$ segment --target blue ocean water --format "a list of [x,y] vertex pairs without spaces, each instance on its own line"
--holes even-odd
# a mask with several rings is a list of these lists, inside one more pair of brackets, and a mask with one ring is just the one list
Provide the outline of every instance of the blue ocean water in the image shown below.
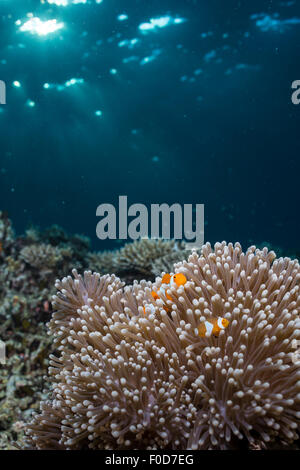
[[92,238],[94,247],[100,250],[109,246],[96,238],[96,207],[103,202],[117,205],[119,195],[127,195],[129,203],[205,204],[205,241],[241,241],[243,245],[267,243],[289,250],[299,251],[299,196],[300,106],[292,103],[292,82],[300,78],[300,2],[293,0],[255,1],[219,0],[35,0],[1,0],[0,5],[0,79],[6,83],[7,103],[0,106],[0,209],[7,211],[19,233],[32,225],[44,227],[57,223],[70,232],[79,232]]

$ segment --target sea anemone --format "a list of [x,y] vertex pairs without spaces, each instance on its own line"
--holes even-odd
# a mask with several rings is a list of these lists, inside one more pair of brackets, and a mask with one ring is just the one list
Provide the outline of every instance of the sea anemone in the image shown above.
[[[50,331],[54,334],[59,357],[52,355],[49,372],[53,383],[53,394],[27,427],[29,445],[38,449],[197,449],[227,449],[239,447],[239,443],[266,447],[273,441],[289,445],[298,438],[300,411],[300,366],[294,359],[294,342],[300,339],[299,321],[300,301],[300,267],[298,261],[287,258],[275,259],[275,253],[250,247],[244,254],[240,245],[222,242],[215,245],[213,250],[209,244],[204,245],[201,255],[193,252],[188,260],[175,264],[174,271],[185,275],[188,281],[180,287],[172,286],[155,301],[151,295],[151,289],[158,291],[161,285],[160,277],[154,284],[143,282],[124,287],[116,276],[102,276],[86,272],[83,277],[74,272],[75,279],[69,277],[56,284],[59,292],[54,299],[55,313],[50,323]],[[217,336],[198,337],[197,330],[200,323],[218,317],[226,318],[230,324]]]

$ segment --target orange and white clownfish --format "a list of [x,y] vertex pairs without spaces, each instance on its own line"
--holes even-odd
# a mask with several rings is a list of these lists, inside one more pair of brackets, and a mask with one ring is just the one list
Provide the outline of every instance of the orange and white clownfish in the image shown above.
[[[181,273],[177,273],[171,276],[171,275],[167,273],[162,278],[162,282],[161,286],[159,290],[159,293],[164,295],[167,299],[173,301],[172,297],[165,291],[171,287],[179,287],[183,285],[187,282],[185,275]],[[155,298],[158,294],[154,292],[152,292],[152,296]]]
[[[164,295],[167,299],[172,301],[173,300],[171,296],[166,292],[167,289],[172,286],[179,287],[183,285],[187,282],[185,275],[181,273],[177,273],[171,276],[170,274],[166,273],[162,278],[162,283],[160,288],[158,292]],[[151,294],[154,300],[156,300],[161,299],[159,295],[156,291],[152,290]],[[153,304],[149,304],[148,306],[151,310],[151,314],[155,312],[155,308]],[[168,311],[169,309],[166,305],[164,310]],[[145,307],[144,305],[144,312],[146,315]]]
[[205,337],[207,332],[209,336],[214,335],[212,336],[218,337],[220,333],[221,330],[223,330],[228,327],[229,323],[230,322],[226,319],[221,317],[213,319],[204,321],[198,327],[195,332],[201,337]]
[[[183,273],[177,273],[171,276],[171,275],[167,273],[162,278],[162,283],[160,289],[159,288],[159,293],[164,295],[167,299],[173,301],[172,297],[165,291],[171,287],[175,287],[177,288],[183,285],[188,281]],[[152,296],[155,298],[158,294],[152,291]]]
[[162,278],[162,285],[165,284],[172,286],[179,287],[187,282],[187,280],[186,276],[182,273],[177,273],[171,276],[171,275],[167,273]]

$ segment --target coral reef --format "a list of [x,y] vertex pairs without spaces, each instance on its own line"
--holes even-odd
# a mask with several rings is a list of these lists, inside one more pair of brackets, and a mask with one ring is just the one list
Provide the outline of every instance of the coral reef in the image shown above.
[[87,259],[87,263],[91,271],[98,272],[102,274],[106,274],[115,273],[117,270],[117,265],[115,259],[116,255],[116,251],[104,251],[102,252],[94,252],[88,254]]
[[87,259],[87,263],[90,270],[103,274],[109,274],[114,273],[122,280],[128,284],[132,283],[135,280],[140,280],[144,279],[153,281],[155,277],[160,275],[162,271],[168,272],[172,270],[173,264],[186,258],[190,252],[185,247],[185,243],[173,240],[151,239],[142,239],[124,245],[120,250],[109,251],[105,251],[97,253],[89,253]]
[[30,267],[35,268],[39,270],[39,272],[50,269],[58,265],[63,261],[63,257],[59,249],[48,244],[33,244],[23,248],[20,253],[20,259],[26,262]]
[[[89,239],[80,235],[69,235],[61,228],[55,225],[43,231],[33,227],[29,228],[23,236],[15,236],[10,220],[5,213],[0,212],[0,339],[5,342],[7,359],[5,365],[0,365],[0,449],[10,449],[14,440],[21,443],[24,433],[24,423],[38,406],[40,401],[45,399],[48,393],[49,384],[45,377],[49,363],[49,354],[55,350],[52,339],[47,333],[46,323],[51,319],[51,298],[55,291],[55,280],[70,274],[73,268],[80,270],[92,269],[103,274],[117,272],[118,268],[115,259],[118,251],[94,253],[90,251]],[[134,273],[128,269],[122,280],[128,281],[134,277]],[[145,243],[137,242],[136,251],[143,251]],[[166,252],[170,253],[167,241],[164,245]],[[149,271],[148,276],[152,278],[153,274]],[[171,240],[169,246],[174,246]]]
[[15,237],[8,217],[0,215],[0,339],[6,343],[6,365],[0,365],[0,448],[11,448],[11,441],[16,440],[21,441],[23,433],[23,422],[38,406],[38,402],[44,398],[48,386],[44,379],[48,364],[48,356],[52,349],[51,338],[47,335],[46,322],[50,319],[51,311],[50,299],[53,292],[53,285],[57,276],[68,274],[75,262],[80,269],[83,265],[76,258],[76,252],[67,240],[65,245],[57,243],[58,247],[41,241],[45,234],[32,230],[28,231],[25,236]]
[[160,275],[162,271],[169,272],[172,268],[174,263],[182,260],[186,258],[189,252],[185,247],[185,243],[172,240],[168,241],[159,239],[142,239],[126,245],[116,253],[114,262],[117,267],[116,273],[122,278],[124,277],[128,279],[129,274],[131,277],[131,281],[138,279],[147,279],[154,280],[156,275]]
[[[234,245],[223,242],[215,245],[214,250],[208,243],[203,247],[201,255],[195,252],[186,260],[173,266],[176,273],[184,273],[188,281],[182,286],[170,285],[164,292],[160,290],[162,281],[159,277],[154,284],[144,281],[126,287],[116,276],[86,272],[82,278],[74,269],[73,274],[56,283],[58,293],[53,299],[54,314],[49,324],[50,331],[54,338],[56,353],[51,355],[49,371],[53,389],[48,399],[42,402],[40,411],[27,426],[28,446],[39,449],[216,449],[245,448],[269,448],[274,445],[292,445],[298,438],[300,418],[300,364],[294,361],[294,342],[300,339],[299,319],[300,303],[300,267],[298,261],[287,258],[276,259],[275,253],[250,247],[245,254],[238,243]],[[203,338],[198,337],[198,327],[201,322],[218,317],[226,318],[230,324],[216,337],[208,334]],[[156,301],[151,294],[151,290],[163,292]]]
[[4,254],[4,253],[9,252],[13,244],[14,238],[14,233],[12,228],[11,223],[8,217],[4,212],[0,211],[0,261]]

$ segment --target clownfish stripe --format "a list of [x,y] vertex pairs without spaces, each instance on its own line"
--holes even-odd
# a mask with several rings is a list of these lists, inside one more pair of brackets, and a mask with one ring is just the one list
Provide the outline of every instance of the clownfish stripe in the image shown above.
[[206,333],[210,333],[208,334],[211,335],[213,330],[214,326],[211,322],[207,321],[205,321],[205,323]]
[[209,320],[207,320],[201,323],[200,324],[197,329],[198,336],[203,337],[205,337],[207,333],[210,337],[212,335],[215,336],[219,336],[221,330],[224,330],[229,325],[229,321],[227,319],[219,317],[220,318]]
[[159,290],[159,293],[163,295],[165,295],[165,288],[161,286]]

